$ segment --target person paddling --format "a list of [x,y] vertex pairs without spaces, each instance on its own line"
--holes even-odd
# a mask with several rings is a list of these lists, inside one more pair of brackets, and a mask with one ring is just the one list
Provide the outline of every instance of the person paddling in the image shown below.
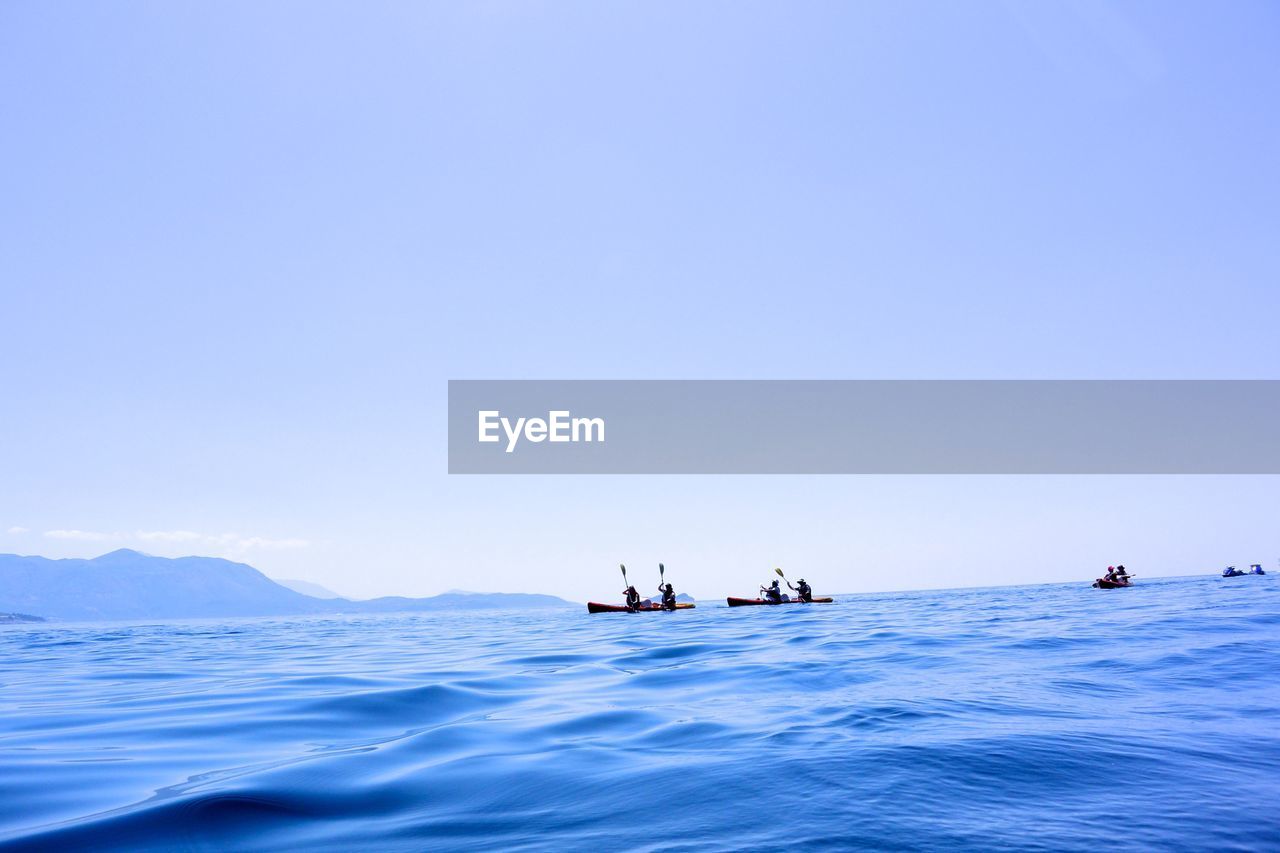
[[1115,572],[1117,579],[1121,582],[1128,582],[1130,576],[1123,565],[1116,566]]
[[798,582],[798,585],[794,586],[788,581],[787,586],[798,594],[800,601],[811,603],[813,599],[812,588],[802,577]]
[[774,580],[768,587],[762,586],[760,588],[765,600],[776,604],[782,602],[782,594],[780,588],[780,581]]
[[665,610],[672,611],[677,609],[676,599],[673,585],[665,582],[665,565],[659,562],[660,581],[658,586],[658,590],[662,596],[661,601],[661,608]]
[[632,611],[637,611],[640,606],[640,596],[634,585],[630,585],[624,590],[625,602],[625,606]]

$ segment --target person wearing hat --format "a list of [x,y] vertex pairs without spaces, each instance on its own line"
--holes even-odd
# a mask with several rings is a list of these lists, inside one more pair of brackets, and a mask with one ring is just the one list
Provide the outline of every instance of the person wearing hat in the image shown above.
[[660,583],[658,589],[662,596],[662,601],[661,606],[667,610],[673,610],[677,609],[676,597],[672,583]]
[[797,593],[800,601],[811,603],[813,598],[812,593],[812,588],[802,577],[798,582],[798,585],[794,586],[788,581],[788,587]]

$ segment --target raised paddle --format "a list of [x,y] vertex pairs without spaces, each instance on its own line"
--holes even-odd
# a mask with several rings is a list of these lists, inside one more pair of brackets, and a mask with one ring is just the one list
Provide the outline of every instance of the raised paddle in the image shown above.
[[624,579],[624,583],[625,587],[629,589],[631,585],[629,583],[627,577],[625,565],[620,563],[620,567],[622,575]]
[[[775,572],[786,581],[785,573],[784,575],[782,568],[775,568]],[[787,586],[793,590],[797,589],[791,585],[789,581],[787,581]],[[798,599],[803,601],[803,599]]]

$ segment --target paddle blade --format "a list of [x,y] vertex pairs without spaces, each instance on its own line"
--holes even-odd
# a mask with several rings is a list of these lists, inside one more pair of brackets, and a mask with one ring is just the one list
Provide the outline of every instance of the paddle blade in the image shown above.
[[659,563],[660,573],[660,578],[664,577],[665,571],[665,567],[663,563]]
[[775,572],[781,577],[785,578],[785,576],[781,568],[775,568]]
[[626,569],[624,564],[620,564],[620,567],[623,578],[624,576],[624,582],[626,578]]

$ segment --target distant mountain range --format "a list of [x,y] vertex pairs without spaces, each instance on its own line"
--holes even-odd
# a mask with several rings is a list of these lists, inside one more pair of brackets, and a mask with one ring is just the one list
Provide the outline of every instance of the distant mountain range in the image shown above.
[[278,584],[299,593],[320,599],[336,599],[344,597],[319,584],[299,579],[272,579]]
[[0,555],[0,613],[13,612],[61,620],[119,620],[292,615],[335,613],[376,613],[441,610],[522,609],[575,606],[570,602],[551,595],[523,594],[493,594],[453,592],[426,598],[387,597],[361,601],[305,594],[270,579],[251,566],[218,558],[201,557],[161,558],[124,548],[93,559],[51,559],[33,556]]
[[15,613],[0,613],[0,624],[19,623],[35,623],[47,621],[45,619],[27,614]]

